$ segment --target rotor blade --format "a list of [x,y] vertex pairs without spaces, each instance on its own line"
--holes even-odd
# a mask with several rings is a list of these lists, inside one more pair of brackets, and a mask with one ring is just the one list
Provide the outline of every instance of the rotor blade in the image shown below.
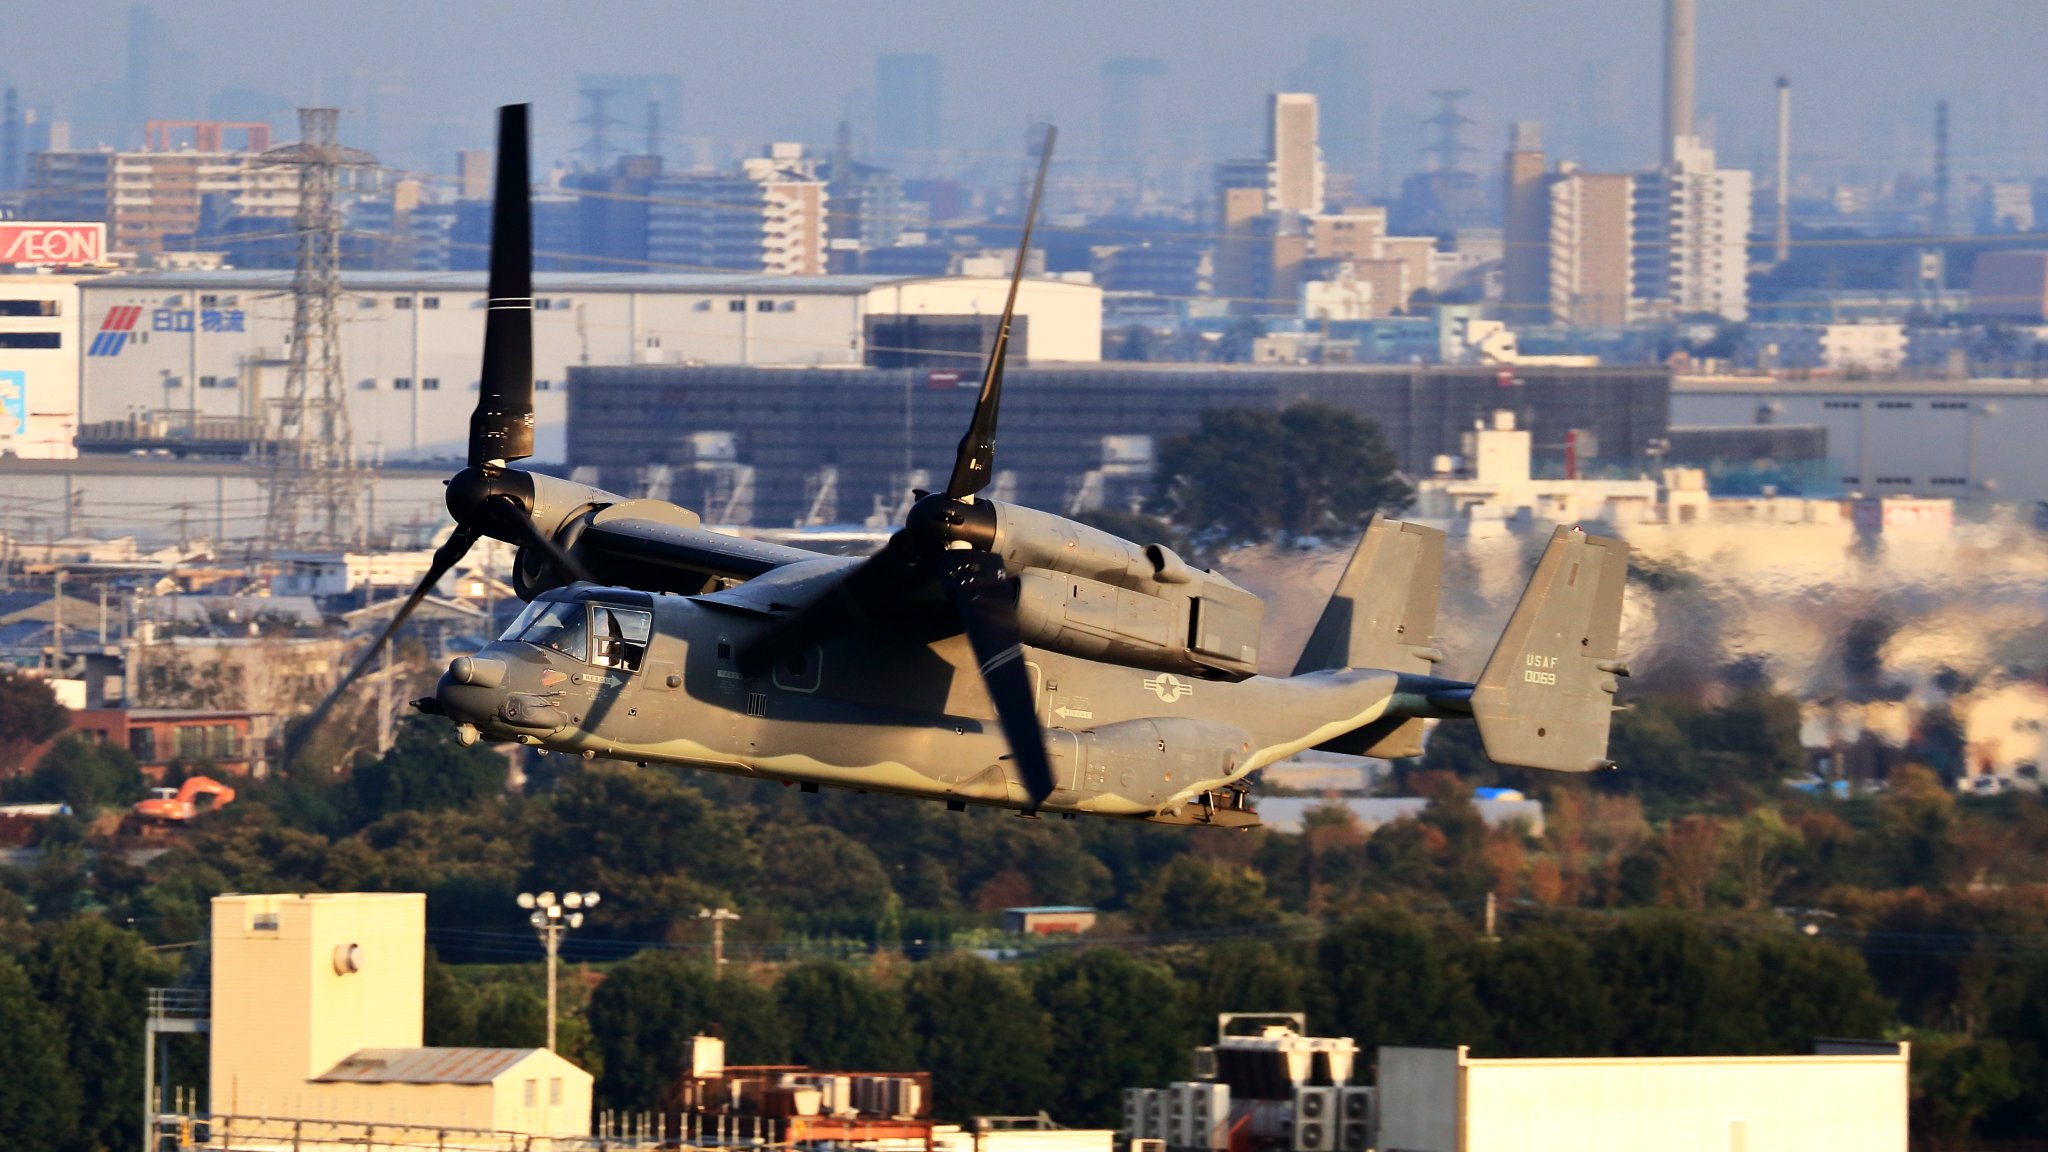
[[845,576],[757,638],[740,646],[735,661],[744,670],[758,671],[784,656],[880,620],[891,608],[903,602],[922,582],[921,576],[907,561],[911,548],[900,530],[881,551],[846,572]]
[[457,525],[447,540],[436,550],[425,574],[375,639],[361,654],[355,663],[310,715],[301,729],[302,737],[317,728],[333,705],[365,670],[384,645],[403,624],[421,601],[467,553],[483,533],[466,525]]
[[987,362],[984,379],[970,426],[956,450],[956,462],[945,494],[956,500],[980,492],[991,480],[1004,365],[1020,285],[1057,132],[1055,126],[1047,125],[1038,170],[1025,217],[1016,259],[999,328]]
[[942,577],[958,611],[1029,799],[1025,812],[1035,812],[1056,787],[1038,718],[1028,670],[1024,664],[1015,595],[1000,557],[981,552],[958,550],[946,553],[941,561]]
[[526,510],[517,500],[507,496],[493,497],[503,510],[502,522],[520,536],[524,546],[533,547],[544,555],[552,565],[575,581],[591,581],[592,577],[584,566],[552,539],[539,530]]
[[471,418],[468,463],[474,467],[494,461],[504,463],[533,455],[533,389],[530,173],[528,154],[527,105],[519,104],[500,108],[489,264],[487,313],[478,401]]

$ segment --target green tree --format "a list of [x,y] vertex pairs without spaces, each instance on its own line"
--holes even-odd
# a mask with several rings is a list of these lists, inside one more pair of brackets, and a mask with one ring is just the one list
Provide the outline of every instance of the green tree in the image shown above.
[[762,859],[759,880],[749,890],[765,904],[801,914],[872,920],[882,915],[893,895],[887,876],[872,850],[834,828],[811,825],[772,824],[760,829],[753,838]]
[[2026,1089],[2015,1076],[2011,1051],[2002,1038],[1974,1038],[1952,1033],[1917,1032],[1912,1035],[1911,1108],[1912,1125],[1925,1135],[1955,1146],[1973,1135],[1978,1123],[1998,1107],[2020,1098]]
[[18,784],[16,794],[25,801],[68,804],[81,815],[109,806],[126,805],[143,796],[145,780],[133,757],[126,750],[96,743],[76,734],[59,739],[39,760],[34,770]]
[[773,992],[792,1044],[792,1058],[799,1063],[822,1069],[899,1069],[913,1066],[913,1047],[900,991],[859,974],[840,961],[811,960],[786,970],[777,981]]
[[1320,942],[1318,960],[1334,1008],[1336,1033],[1354,1037],[1364,1052],[1383,1044],[1455,1044],[1483,1033],[1485,1022],[1466,969],[1436,943],[1425,926],[1410,914],[1396,910],[1370,911],[1331,928]]
[[1279,907],[1267,896],[1264,878],[1251,868],[1189,854],[1178,855],[1153,875],[1130,904],[1133,915],[1148,932],[1173,932],[1272,923],[1279,918]]
[[1845,947],[1825,941],[1785,936],[1764,936],[1751,941],[1747,947],[1756,977],[1754,996],[1763,1007],[1762,1018],[1767,1030],[1769,1050],[1787,1055],[1811,1052],[1814,1039],[1823,1037],[1880,1038],[1893,1019],[1893,1007],[1884,1000],[1861,956]]
[[1603,1055],[1612,1050],[1616,1023],[1611,1001],[1596,969],[1593,951],[1581,938],[1562,931],[1539,929],[1512,934],[1496,944],[1475,944],[1470,960],[1476,995],[1491,1024],[1491,1041],[1483,1055],[1508,1057],[1558,1057]]
[[1412,500],[1412,490],[1397,474],[1398,458],[1374,424],[1338,407],[1304,402],[1277,413],[1251,407],[1204,410],[1197,431],[1168,438],[1161,446],[1153,507],[1195,535],[1240,540],[1360,531],[1374,512],[1400,510]]
[[1221,941],[1197,952],[1191,965],[1183,970],[1185,1011],[1192,1027],[1206,1026],[1218,1011],[1307,1010],[1313,1025],[1323,1019],[1323,993],[1315,970],[1267,941]]
[[1051,1024],[1018,975],[972,955],[956,953],[917,966],[904,984],[904,997],[921,1067],[933,1070],[935,1101],[939,1114],[959,1121],[975,1116],[1028,1114],[1041,1109],[1056,1087],[1049,1063]]
[[22,759],[36,746],[56,736],[69,726],[69,713],[56,699],[52,689],[43,681],[9,670],[0,672],[0,776],[12,776],[27,766]]
[[705,960],[649,949],[618,965],[592,994],[585,1017],[603,1068],[596,1090],[601,1107],[642,1108],[659,1099],[688,1068],[691,1038],[701,1034],[725,1037],[731,1063],[784,1063],[789,1045],[771,995],[741,975],[714,976]]
[[1181,1074],[1188,1048],[1177,986],[1169,969],[1118,950],[1093,949],[1058,954],[1034,966],[1030,976],[1037,1000],[1051,1024],[1051,1066],[1066,1070],[1054,1099],[1054,1115],[1066,1125],[1116,1125],[1120,1111],[1122,1089],[1130,1086],[1164,1084]]
[[0,1049],[0,1103],[0,1148],[64,1148],[74,1146],[79,1115],[79,1080],[67,1066],[62,1021],[51,1006],[40,1000],[25,971],[12,960],[0,955],[0,1031],[8,1040]]
[[474,990],[457,978],[449,966],[441,962],[436,952],[430,948],[426,954],[423,975],[423,1041],[429,1047],[460,1047],[476,1045],[477,1013],[477,998]]
[[465,747],[459,744],[449,723],[412,717],[399,724],[392,747],[382,757],[357,765],[350,776],[359,821],[366,824],[395,811],[436,811],[467,808],[505,791],[508,767],[501,750],[481,743]]
[[1661,1056],[1755,1053],[1769,1047],[1768,1032],[1758,1004],[1755,968],[1720,946],[1697,920],[1679,913],[1649,912],[1628,917],[1592,942],[1596,968],[1616,1014],[1616,1055]]
[[666,939],[677,915],[713,903],[726,903],[757,875],[759,851],[746,835],[746,811],[715,808],[701,792],[660,771],[619,767],[591,767],[565,778],[549,802],[546,819],[536,823],[530,858],[547,862],[545,870],[534,866],[522,880],[540,887],[598,890],[605,901],[591,929],[630,938]]
[[546,990],[523,982],[496,981],[484,987],[476,1005],[475,1044],[486,1047],[538,1047],[546,1040]]
[[141,1115],[134,1098],[142,1079],[143,1011],[148,989],[166,983],[172,974],[168,966],[148,951],[139,937],[93,918],[76,918],[49,932],[30,955],[24,968],[39,1000],[58,1009],[61,1039],[57,1046],[79,1087],[79,1121],[73,1146],[80,1149],[133,1148],[141,1142]]

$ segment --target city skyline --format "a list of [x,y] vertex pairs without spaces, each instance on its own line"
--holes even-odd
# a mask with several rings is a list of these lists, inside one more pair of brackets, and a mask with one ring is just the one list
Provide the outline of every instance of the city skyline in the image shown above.
[[[402,8],[379,0],[349,12],[295,11],[289,23],[211,0],[196,0],[142,20],[150,114],[165,118],[329,102],[345,108],[344,130],[400,166],[445,170],[455,149],[481,143],[490,106],[509,100],[535,101],[539,158],[568,161],[579,141],[581,73],[674,74],[682,79],[682,108],[663,112],[664,145],[685,160],[723,161],[775,138],[825,145],[839,120],[851,121],[864,148],[877,148],[877,57],[901,53],[938,56],[938,148],[956,169],[1014,157],[1024,121],[1047,116],[1073,130],[1072,164],[1099,161],[1104,63],[1125,55],[1159,60],[1161,71],[1145,76],[1140,152],[1153,164],[1193,166],[1256,151],[1265,93],[1342,83],[1347,106],[1332,115],[1331,166],[1389,180],[1420,167],[1430,87],[1470,88],[1471,140],[1489,168],[1513,120],[1543,121],[1553,154],[1604,167],[1653,163],[1657,153],[1661,3],[1588,0],[1562,12],[1477,0],[1451,14],[1304,4],[1282,23],[1230,5],[1180,6],[1145,0],[1104,11],[1067,3],[969,15],[906,0],[857,11],[821,8],[766,22],[749,10],[618,4],[595,33],[586,15],[538,9],[496,26],[481,7]],[[2044,167],[2048,97],[1996,78],[2022,75],[2048,46],[2048,25],[2028,3],[1982,0],[1938,13],[1887,0],[1861,6],[1855,42],[1840,35],[1838,12],[1817,2],[1772,7],[1757,0],[1707,0],[1698,17],[1700,129],[1728,163],[1761,168],[1772,147],[1776,75],[1789,74],[1798,90],[1795,153],[1804,168],[1841,174],[1923,170],[1929,161],[1934,101],[1947,98],[1955,112],[1953,154],[1959,173],[2032,174]],[[45,49],[10,59],[0,81],[77,127],[74,144],[91,145],[139,109],[129,82],[130,5],[90,3],[21,13],[15,26]],[[627,140],[638,138],[639,110],[617,109]],[[1066,50],[1073,27],[1091,28],[1085,53]],[[769,71],[738,62],[775,59]]]

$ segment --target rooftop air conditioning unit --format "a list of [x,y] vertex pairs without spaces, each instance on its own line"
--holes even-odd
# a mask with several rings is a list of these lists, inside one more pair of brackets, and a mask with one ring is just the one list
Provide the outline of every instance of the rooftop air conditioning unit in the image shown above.
[[1198,1149],[1220,1149],[1228,1146],[1230,1111],[1230,1087],[1226,1082],[1202,1081],[1185,1084],[1182,1091],[1187,1100],[1189,1146]]
[[1366,1152],[1374,1146],[1377,1126],[1376,1091],[1372,1086],[1345,1086],[1340,1089],[1339,1125],[1337,1139],[1338,1152]]
[[1334,1152],[1336,1145],[1339,1105],[1336,1088],[1303,1086],[1295,1090],[1292,1152]]
[[1123,1094],[1123,1130],[1134,1143],[1154,1137],[1148,1123],[1148,1088],[1126,1088]]

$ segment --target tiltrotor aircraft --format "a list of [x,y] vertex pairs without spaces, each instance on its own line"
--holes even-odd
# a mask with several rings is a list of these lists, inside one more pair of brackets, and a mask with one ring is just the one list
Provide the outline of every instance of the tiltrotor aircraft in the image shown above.
[[1263,605],[1253,594],[1155,544],[1141,546],[1066,518],[979,496],[991,479],[1007,339],[1053,138],[1047,137],[1004,311],[972,418],[943,491],[920,494],[900,532],[864,561],[741,539],[702,527],[694,512],[511,467],[532,449],[530,230],[525,106],[500,111],[486,337],[467,465],[449,481],[446,501],[456,526],[409,599],[334,693],[338,696],[430,588],[484,535],[520,545],[514,583],[529,605],[501,639],[453,662],[421,710],[456,724],[460,740],[514,741],[557,753],[676,765],[801,784],[1040,812],[1083,813],[1175,824],[1254,825],[1246,776],[1309,748],[1389,757],[1419,754],[1424,719],[1474,718],[1489,756],[1504,764],[1571,772],[1603,768],[1618,676],[1617,642],[1627,555],[1623,543],[1560,527],[1477,684],[1432,676],[1443,533],[1380,518],[1364,534],[1291,677],[1258,675]]

